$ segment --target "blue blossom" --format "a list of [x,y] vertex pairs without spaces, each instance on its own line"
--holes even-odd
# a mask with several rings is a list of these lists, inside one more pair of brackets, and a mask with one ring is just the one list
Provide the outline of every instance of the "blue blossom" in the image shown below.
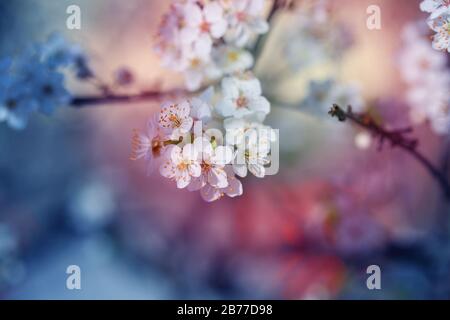
[[71,99],[70,95],[64,86],[64,76],[62,73],[54,71],[41,64],[42,65],[36,65],[34,70],[31,70],[28,80],[24,85],[28,85],[31,93],[31,98],[36,105],[38,110],[46,114],[52,114],[57,107],[67,105]]
[[38,47],[42,59],[50,68],[54,68],[75,66],[77,60],[84,56],[82,49],[77,45],[72,45],[66,41],[66,40],[60,33],[55,33],[50,35],[46,42]]
[[0,122],[4,121],[11,127],[17,129],[22,129],[26,125],[29,113],[35,110],[35,106],[29,98],[27,88],[23,86],[18,82],[16,77],[10,73],[11,61],[10,59],[4,59],[0,61],[0,72],[2,76],[0,79]]
[[37,106],[29,97],[26,91],[26,89],[17,84],[12,82],[7,88],[0,93],[0,122],[5,121],[11,128],[18,129],[22,129],[26,126],[29,114],[36,110]]
[[[3,75],[8,74],[12,64],[12,60],[9,58],[4,58],[0,59],[0,74]],[[0,77],[0,89],[4,90],[3,89],[5,85],[6,86],[7,81],[7,77]]]
[[58,33],[55,33],[50,36],[44,44],[38,46],[37,49],[41,60],[47,64],[49,68],[53,69],[66,68],[71,68],[75,73],[77,78],[82,79],[92,78],[93,74],[89,67],[86,55],[80,46],[68,43],[62,35]]
[[4,121],[11,127],[15,129],[23,129],[26,125],[29,117],[31,113],[38,111],[46,114],[50,114],[59,106],[67,105],[70,101],[70,96],[64,86],[64,75],[49,66],[46,61],[42,61],[40,51],[35,48],[28,48],[13,64],[10,59],[3,59],[0,64],[0,71],[2,75],[0,79],[0,121]]

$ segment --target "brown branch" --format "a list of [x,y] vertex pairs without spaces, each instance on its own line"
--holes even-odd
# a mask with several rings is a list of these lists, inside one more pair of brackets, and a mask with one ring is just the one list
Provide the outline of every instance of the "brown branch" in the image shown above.
[[438,183],[442,190],[447,200],[450,200],[450,185],[446,173],[441,171],[429,160],[417,150],[418,143],[417,139],[408,138],[406,135],[412,132],[412,128],[408,128],[397,130],[388,130],[379,125],[369,114],[359,114],[352,112],[350,105],[346,111],[335,104],[328,113],[333,117],[337,117],[339,121],[344,121],[349,120],[359,126],[373,133],[373,134],[379,141],[379,148],[381,148],[385,142],[389,142],[392,147],[399,147],[408,153],[420,163]]
[[126,94],[121,95],[117,94],[108,94],[100,96],[93,95],[91,96],[82,96],[74,97],[71,102],[69,106],[76,108],[80,108],[105,104],[132,103],[140,102],[145,101],[157,101],[157,102],[182,96],[188,96],[196,94],[202,91],[189,92],[183,89],[174,89],[172,90],[165,91],[153,90],[145,91],[141,93],[128,95]]

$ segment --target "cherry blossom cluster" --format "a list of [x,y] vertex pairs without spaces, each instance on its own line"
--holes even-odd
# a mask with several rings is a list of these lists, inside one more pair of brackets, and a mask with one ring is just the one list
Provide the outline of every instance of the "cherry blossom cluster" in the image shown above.
[[148,163],[149,172],[157,165],[162,176],[174,181],[179,189],[186,188],[190,191],[199,191],[205,201],[212,202],[225,196],[234,197],[242,195],[244,189],[239,179],[247,176],[248,172],[259,178],[266,176],[266,167],[271,161],[271,147],[277,138],[276,132],[262,122],[270,111],[270,103],[262,95],[260,82],[249,73],[224,78],[221,83],[221,90],[216,91],[211,87],[197,97],[162,104],[160,110],[148,123],[146,132],[134,131],[132,160],[145,159]]
[[6,58],[0,59],[0,110],[0,122],[5,122],[14,129],[21,129],[26,126],[29,116],[36,111],[49,115],[58,107],[70,104],[71,97],[64,84],[64,71],[71,67],[79,78],[89,77],[90,73],[81,49],[77,46],[69,45],[59,34],[52,34],[45,43],[35,45],[28,49],[16,59]]
[[176,0],[171,4],[169,12],[165,15],[159,28],[156,50],[161,57],[164,66],[184,74],[186,86],[189,90],[194,91],[200,88],[204,82],[220,79],[224,76],[250,69],[253,65],[253,55],[247,50],[249,45],[256,36],[268,32],[269,26],[264,16],[266,5],[266,0]]
[[447,65],[447,57],[445,53],[436,51],[431,48],[426,37],[427,31],[425,25],[425,31],[422,25],[414,23],[406,26],[403,35],[403,40],[404,44],[399,61],[401,74],[403,79],[408,86],[406,94],[406,100],[411,109],[411,118],[413,122],[420,123],[425,121],[429,122],[434,132],[438,134],[448,134],[450,127],[450,114],[449,110],[450,104],[450,71]]
[[266,0],[222,0],[212,1],[177,0],[172,3],[160,26],[156,49],[160,53],[163,65],[184,74],[187,90],[196,91],[208,81],[220,81],[220,85],[211,86],[198,96],[163,103],[158,113],[149,120],[146,132],[134,131],[131,160],[146,159],[149,173],[157,165],[161,175],[175,182],[178,188],[199,191],[205,201],[212,202],[225,196],[236,197],[243,194],[242,182],[238,179],[248,176],[248,172],[261,179],[268,174],[267,168],[271,161],[273,143],[277,141],[276,131],[262,123],[271,110],[270,102],[263,96],[260,81],[248,71],[253,65],[253,58],[248,48],[256,36],[266,33],[269,27],[264,15]]
[[433,37],[433,48],[437,50],[450,52],[450,0],[425,0],[421,3],[420,7],[422,11],[430,13],[428,20],[428,26],[436,33]]

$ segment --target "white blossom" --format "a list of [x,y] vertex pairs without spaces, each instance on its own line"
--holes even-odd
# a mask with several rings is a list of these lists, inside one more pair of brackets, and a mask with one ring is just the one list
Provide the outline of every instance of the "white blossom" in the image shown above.
[[227,29],[227,22],[223,15],[223,9],[218,2],[211,2],[206,4],[205,4],[203,8],[194,3],[189,3],[184,6],[185,27],[181,31],[181,36],[184,42],[188,44],[192,44],[192,48],[197,55],[202,58],[208,58],[211,52],[214,39],[219,39],[224,35]]
[[207,185],[207,184],[215,188],[222,189],[228,187],[228,182],[227,175],[224,169],[226,165],[232,161],[233,157],[233,150],[227,146],[218,146],[214,147],[209,140],[202,138],[197,138],[194,144],[197,150],[201,150],[200,155],[201,175],[197,178],[193,179],[188,188],[191,191],[196,191],[201,189]]
[[250,123],[245,126],[249,129],[244,130],[242,137],[237,137],[238,144],[236,146],[236,154],[233,163],[233,169],[236,174],[241,177],[246,177],[248,172],[249,171],[258,178],[263,178],[265,175],[265,166],[270,163],[271,144],[276,140],[276,134],[272,128],[256,123]]
[[244,142],[246,137],[250,135],[253,131],[264,127],[261,123],[264,119],[264,117],[259,117],[256,115],[251,115],[241,118],[228,118],[224,120],[224,126],[226,137],[225,135],[225,140],[228,145],[238,145]]
[[266,98],[262,96],[262,91],[260,83],[258,79],[251,77],[227,77],[222,80],[222,90],[223,96],[222,100],[218,103],[217,110],[223,117],[232,117],[241,118],[256,113],[264,115],[268,114],[270,111],[270,103]]
[[193,120],[190,115],[191,111],[191,107],[188,101],[182,101],[178,103],[168,102],[163,104],[159,113],[157,122],[160,127],[169,139],[177,140],[187,134],[191,129],[193,125]]
[[410,114],[411,120],[415,123],[420,123],[428,121],[433,131],[438,134],[447,134],[450,128],[450,114],[449,110],[450,104],[450,72],[446,65],[446,54],[433,50],[424,36],[425,34],[421,25],[415,24],[406,25],[403,35],[404,43],[402,51],[400,55],[400,69],[402,77],[408,86],[405,96],[407,102],[410,108]]
[[220,71],[225,75],[230,75],[234,73],[237,73],[246,71],[252,67],[254,62],[253,56],[249,51],[236,47],[228,45],[221,45],[214,49],[212,54],[212,58],[215,64]]
[[266,0],[225,0],[221,3],[225,6],[227,14],[226,14],[230,27],[225,36],[225,40],[229,43],[231,43],[239,47],[243,47],[247,45],[254,35],[258,35],[266,33],[269,29],[269,26],[264,16]]
[[132,159],[153,159],[163,153],[160,175],[175,181],[178,188],[187,188],[191,191],[199,191],[204,201],[211,202],[226,196],[235,197],[243,194],[242,184],[236,177],[236,173],[243,177],[247,175],[247,170],[261,178],[265,176],[265,165],[270,164],[271,144],[276,136],[271,128],[262,124],[270,109],[270,103],[262,94],[262,89],[259,80],[247,72],[254,64],[254,59],[250,51],[245,48],[255,36],[268,32],[268,23],[264,17],[266,6],[266,0],[175,0],[160,25],[157,40],[156,50],[161,57],[163,65],[182,73],[185,79],[185,87],[191,91],[196,91],[209,82],[222,78],[220,90],[215,90],[214,83],[201,94],[179,102],[165,102],[156,117],[156,128],[150,123],[147,133],[134,133]]
[[155,49],[161,57],[163,65],[176,71],[183,73],[187,90],[194,91],[201,88],[204,84],[232,74],[245,71],[253,66],[253,57],[250,52],[242,48],[253,35],[267,32],[268,26],[263,17],[265,0],[213,1],[196,1],[178,0],[173,2],[168,13],[164,16],[157,35]]
[[205,81],[215,80],[220,78],[222,74],[221,72],[213,62],[209,60],[204,60],[198,57],[194,56],[192,58],[188,58],[184,71],[184,75],[186,88],[190,91],[194,91],[200,89],[202,85]]
[[182,148],[176,145],[170,146],[165,153],[165,159],[160,168],[160,172],[163,177],[175,180],[178,188],[181,189],[187,187],[190,183],[192,178],[200,177],[201,173],[201,167],[199,159],[199,153],[193,144],[187,144]]
[[162,156],[165,148],[164,141],[163,136],[162,138],[161,130],[157,124],[156,118],[152,117],[148,122],[147,127],[145,132],[139,132],[135,129],[132,140],[132,152],[130,158],[132,160],[137,160],[142,158],[146,160],[148,164],[147,169],[147,173],[152,172],[155,165],[155,161]]
[[423,75],[437,70],[445,69],[446,65],[446,57],[438,52],[431,50],[428,41],[419,36],[409,39],[413,35],[409,35],[409,30],[405,31],[404,39],[407,43],[408,48],[402,51],[399,58],[399,64],[401,73],[404,80],[409,84],[420,82],[423,80]]
[[433,19],[450,9],[450,1],[448,0],[425,0],[421,2],[420,7],[422,11],[430,13],[430,18]]
[[212,202],[220,199],[226,195],[232,198],[243,195],[243,188],[242,184],[236,177],[232,169],[228,164],[224,169],[227,176],[227,186],[223,188],[215,187],[208,183],[203,186],[200,190],[201,197],[208,202]]
[[450,53],[450,7],[446,11],[435,18],[429,20],[429,25],[432,30],[436,32],[436,33],[433,37],[432,45],[434,49],[441,51],[446,51]]

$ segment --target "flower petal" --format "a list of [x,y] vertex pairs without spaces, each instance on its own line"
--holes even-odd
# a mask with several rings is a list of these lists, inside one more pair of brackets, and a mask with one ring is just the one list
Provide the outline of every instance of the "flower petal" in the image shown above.
[[261,85],[258,79],[256,78],[250,78],[252,79],[238,80],[238,86],[241,92],[248,98],[257,97],[261,95],[262,93]]
[[217,200],[221,198],[223,194],[222,193],[221,191],[207,184],[200,190],[200,193],[203,199],[208,202],[212,202]]
[[215,149],[215,153],[212,159],[213,163],[224,166],[225,165],[229,163],[233,160],[233,151],[231,147],[227,146],[219,146]]
[[184,6],[184,18],[187,24],[194,27],[199,25],[202,21],[203,19],[203,15],[201,10],[200,7],[195,4],[191,3],[193,4],[188,4]]
[[244,164],[233,164],[233,169],[236,174],[237,175],[243,178],[247,176],[247,166]]
[[206,4],[204,8],[204,14],[205,18],[207,21],[212,23],[221,20],[223,17],[223,10],[219,3],[212,2],[207,4]]
[[206,181],[204,175],[200,175],[199,177],[193,178],[187,188],[190,191],[197,191],[204,187],[206,185]]
[[182,101],[177,105],[176,114],[177,116],[181,118],[185,118],[189,117],[191,111],[191,107],[188,101]]
[[165,160],[161,165],[159,169],[160,173],[163,177],[171,179],[175,177],[175,168],[172,162],[168,160]]
[[191,176],[190,176],[188,171],[186,170],[178,170],[175,177],[177,184],[177,188],[182,189],[188,186],[191,180]]
[[207,181],[210,185],[216,188],[226,188],[228,185],[228,181],[226,172],[222,169],[218,168],[211,168],[208,172]]
[[223,192],[228,196],[233,198],[234,197],[241,196],[243,193],[243,187],[241,181],[239,181],[236,177],[232,176],[234,177],[229,177],[228,180],[229,184],[227,188],[223,189]]
[[263,166],[259,164],[249,164],[248,166],[248,170],[254,175],[259,178],[263,178],[265,175],[265,170],[264,166]]
[[264,97],[260,96],[261,97],[254,98],[250,101],[249,105],[251,110],[256,112],[260,112],[264,114],[266,114],[270,113],[270,104],[268,100]]
[[225,33],[228,25],[226,20],[222,19],[212,24],[211,29],[211,34],[213,38],[217,39],[222,37]]
[[179,128],[182,133],[188,133],[191,129],[193,125],[193,120],[190,116],[189,118],[185,118],[182,122]]
[[233,116],[236,110],[236,105],[232,99],[227,97],[228,98],[225,98],[218,103],[216,107],[217,112],[224,117],[228,117]]
[[175,164],[180,163],[182,160],[182,149],[179,147],[175,145],[169,147],[168,153],[170,157],[170,160]]
[[186,160],[192,160],[197,161],[198,159],[199,153],[197,149],[194,144],[188,144],[184,146],[182,152],[182,158]]
[[188,170],[190,175],[193,177],[197,177],[201,176],[202,172],[202,170],[200,164],[196,162],[192,163],[194,164],[189,165],[189,166]]

